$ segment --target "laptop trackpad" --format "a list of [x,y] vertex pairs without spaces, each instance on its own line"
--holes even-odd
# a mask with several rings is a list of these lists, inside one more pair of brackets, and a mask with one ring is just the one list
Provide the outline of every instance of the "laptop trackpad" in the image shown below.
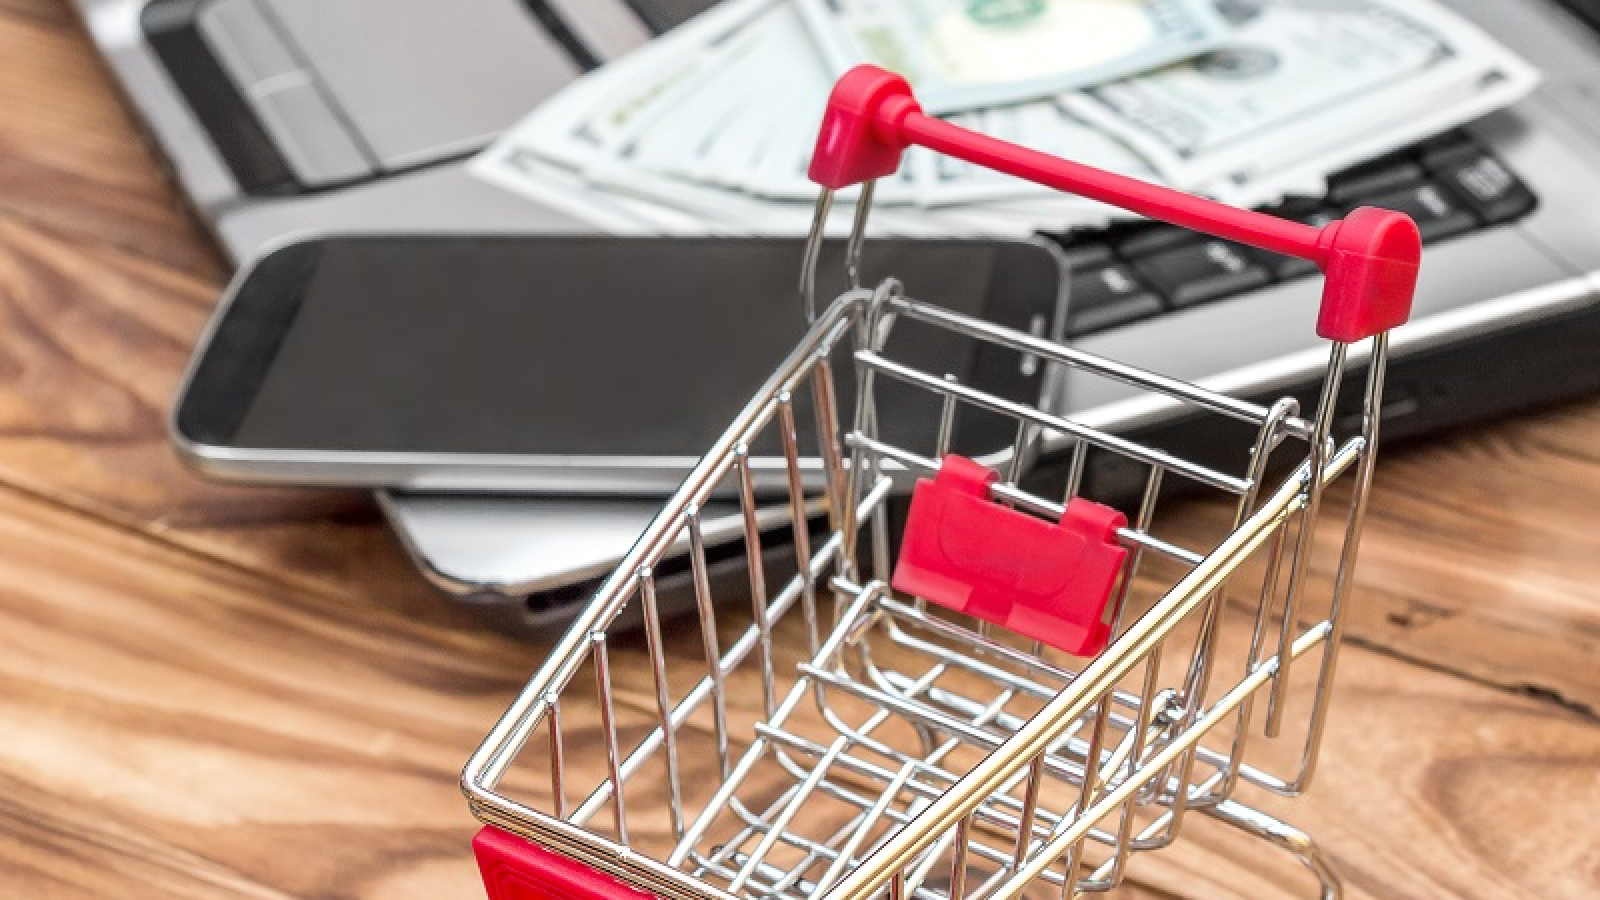
[[264,11],[280,25],[330,99],[383,170],[403,168],[478,149],[581,72],[562,47],[546,34],[520,3],[499,0],[262,0]]

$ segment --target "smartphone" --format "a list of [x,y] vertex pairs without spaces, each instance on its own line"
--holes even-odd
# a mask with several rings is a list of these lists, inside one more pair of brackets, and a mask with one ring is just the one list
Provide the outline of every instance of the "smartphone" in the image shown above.
[[[348,236],[306,240],[272,251],[234,278],[194,356],[171,420],[173,439],[183,458],[204,474],[235,480],[447,491],[661,494],[673,489],[803,335],[805,327],[796,291],[803,247],[799,239],[554,236]],[[917,298],[1041,334],[1059,329],[1065,306],[1063,264],[1047,241],[869,241],[863,267],[867,280],[894,274]],[[917,335],[903,357],[951,372],[967,383],[1024,402],[1039,402],[1047,366],[998,365],[953,336]],[[959,423],[953,447],[979,457],[1010,447],[1013,425],[973,415]],[[879,429],[909,443],[938,429],[938,412],[880,403]],[[842,248],[831,241],[818,272],[822,297],[845,288]]]

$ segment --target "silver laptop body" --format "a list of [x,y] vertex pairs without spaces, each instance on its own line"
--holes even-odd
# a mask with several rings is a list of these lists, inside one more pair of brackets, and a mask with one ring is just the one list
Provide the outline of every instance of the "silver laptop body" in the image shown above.
[[[342,232],[550,233],[590,230],[569,217],[465,176],[461,161],[584,69],[626,52],[694,12],[695,0],[83,0],[73,1],[125,92],[167,157],[179,186],[235,264],[298,236]],[[1530,98],[1467,129],[1537,196],[1537,206],[1511,223],[1479,228],[1429,246],[1413,322],[1395,334],[1389,434],[1449,425],[1450,415],[1428,417],[1428,400],[1455,384],[1464,364],[1479,373],[1483,363],[1448,360],[1461,347],[1493,361],[1502,334],[1566,334],[1560,323],[1593,319],[1600,274],[1600,37],[1553,0],[1444,0],[1544,70],[1546,80]],[[583,553],[571,553],[557,504],[514,512],[497,499],[390,496],[383,505],[402,537],[439,584],[475,596],[543,590],[594,571],[622,554],[647,519],[651,503],[599,512],[585,520]],[[1090,334],[1077,345],[1109,357],[1245,393],[1267,392],[1304,381],[1324,363],[1312,336],[1317,281],[1301,279]],[[1068,406],[1097,424],[1120,428],[1151,427],[1148,411],[1068,383]],[[1552,374],[1504,384],[1506,408],[1589,388],[1594,376],[1567,367]],[[174,77],[173,63],[197,64],[223,83],[211,95]],[[219,148],[219,121],[250,139]],[[1517,380],[1522,359],[1507,357],[1498,368],[1499,378]],[[1407,382],[1407,359],[1420,374]]]

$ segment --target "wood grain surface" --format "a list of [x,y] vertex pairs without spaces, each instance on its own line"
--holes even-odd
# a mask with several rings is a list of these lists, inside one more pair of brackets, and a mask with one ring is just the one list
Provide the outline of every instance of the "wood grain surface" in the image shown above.
[[[230,488],[199,481],[179,465],[165,443],[165,417],[185,359],[227,273],[188,215],[70,11],[60,0],[0,0],[0,554],[0,897],[468,898],[482,896],[466,844],[475,827],[455,784],[460,765],[546,649],[486,634],[414,574],[365,495]],[[1600,896],[1600,563],[1600,401],[1588,400],[1386,452],[1378,480],[1323,772],[1310,797],[1267,804],[1320,837],[1360,898],[1545,898]],[[1174,849],[1137,868],[1131,897],[1306,897],[1310,884],[1293,868],[1202,822]]]

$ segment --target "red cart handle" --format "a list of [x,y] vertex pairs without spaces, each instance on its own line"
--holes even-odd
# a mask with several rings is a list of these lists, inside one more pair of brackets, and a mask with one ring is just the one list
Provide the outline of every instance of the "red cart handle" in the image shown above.
[[1326,277],[1316,333],[1329,340],[1353,343],[1405,323],[1409,317],[1421,256],[1420,236],[1414,221],[1400,212],[1364,207],[1320,228],[1236,207],[1054,157],[977,133],[924,114],[903,77],[865,64],[842,75],[831,93],[809,169],[809,178],[832,191],[894,173],[907,146],[917,145],[988,168],[1194,230],[1315,263]]

